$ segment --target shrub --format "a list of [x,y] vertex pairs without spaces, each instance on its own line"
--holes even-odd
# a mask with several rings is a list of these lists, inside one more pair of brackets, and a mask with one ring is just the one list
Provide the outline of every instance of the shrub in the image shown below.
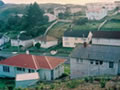
[[50,86],[50,89],[54,89],[55,87],[54,83],[53,85],[52,83]]
[[87,77],[84,78],[85,82],[89,82],[89,78]]
[[94,79],[93,77],[89,77],[90,84],[91,83],[93,83]]
[[79,86],[80,82],[75,80],[73,81],[71,81],[66,84],[67,87],[70,88],[75,88]]
[[101,88],[104,88],[106,84],[106,82],[104,78],[103,77],[100,81],[100,84]]

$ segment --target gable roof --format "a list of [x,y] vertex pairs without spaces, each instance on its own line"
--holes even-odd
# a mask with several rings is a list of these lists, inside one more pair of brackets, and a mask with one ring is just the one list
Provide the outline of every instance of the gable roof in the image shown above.
[[88,37],[90,31],[84,30],[68,30],[64,32],[64,36],[67,37]]
[[74,58],[79,58],[89,60],[94,60],[109,61],[118,62],[120,59],[120,47],[115,46],[111,46],[97,45],[93,45],[87,46],[85,49],[83,45],[79,45],[81,46],[76,47],[71,54],[71,57]]
[[6,59],[2,61],[0,61],[0,64],[5,65],[13,66],[18,67],[27,68],[39,70],[37,69],[53,69],[59,65],[60,64],[65,62],[65,60],[60,58],[53,57],[47,56],[39,56],[31,55],[23,54],[19,54],[19,55],[11,57],[11,58]]
[[16,76],[16,81],[31,80],[35,80],[40,78],[38,73],[37,72],[35,73],[30,73],[18,74]]
[[94,31],[92,32],[93,34],[93,38],[102,38],[115,39],[120,39],[120,31]]

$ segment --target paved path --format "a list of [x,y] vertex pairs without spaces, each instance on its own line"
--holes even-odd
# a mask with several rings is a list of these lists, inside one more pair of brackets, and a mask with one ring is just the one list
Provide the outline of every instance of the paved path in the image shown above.
[[110,17],[114,16],[114,15],[118,14],[118,11],[114,12],[113,14],[109,15],[109,18],[105,20],[99,25],[98,30],[99,32],[100,30],[104,25],[104,24],[108,22],[109,19],[110,21]]

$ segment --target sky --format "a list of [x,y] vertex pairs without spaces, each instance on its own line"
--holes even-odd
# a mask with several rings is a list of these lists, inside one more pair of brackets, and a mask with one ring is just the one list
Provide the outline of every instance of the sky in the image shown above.
[[[94,2],[112,2],[116,0],[3,0],[1,1],[4,1],[6,3],[10,3],[23,4],[28,4],[36,2],[41,4],[44,3],[54,3],[67,4],[82,4]],[[116,1],[120,1],[120,0],[118,0]]]

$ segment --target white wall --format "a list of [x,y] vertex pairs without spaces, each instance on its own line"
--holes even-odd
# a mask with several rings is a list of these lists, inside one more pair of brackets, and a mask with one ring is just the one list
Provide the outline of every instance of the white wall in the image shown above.
[[21,39],[18,43],[18,40],[14,39],[12,39],[11,42],[11,46],[17,46],[21,45],[25,47],[26,46],[34,42],[32,41],[34,40],[26,40],[22,41]]
[[120,40],[118,39],[104,39],[92,38],[92,44],[107,45],[111,45],[120,46]]
[[103,62],[103,64],[101,65],[96,65],[96,64],[95,60],[93,64],[91,64],[89,60],[83,60],[83,62],[80,62],[78,63],[75,58],[71,58],[70,61],[71,76],[71,78],[76,78],[90,76],[106,75],[117,75],[118,73],[118,64],[116,63],[114,63],[114,68],[109,68],[109,62]]
[[[10,71],[11,72],[4,72],[3,70],[3,66],[8,66],[6,65],[0,65],[0,77],[16,77],[16,73],[17,74],[29,73],[28,70],[30,69],[25,68],[25,71],[18,71],[16,67],[10,66],[9,65]],[[35,69],[34,72],[36,71]]]

